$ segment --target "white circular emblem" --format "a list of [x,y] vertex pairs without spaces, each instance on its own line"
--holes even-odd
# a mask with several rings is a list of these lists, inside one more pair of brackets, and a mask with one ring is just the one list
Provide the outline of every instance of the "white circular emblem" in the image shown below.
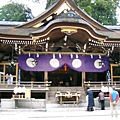
[[75,68],[79,68],[82,64],[81,60],[77,59],[74,59],[72,62],[72,66]]
[[54,58],[50,60],[50,65],[55,68],[59,67],[59,61],[56,59]]
[[37,61],[33,58],[29,58],[26,60],[26,64],[30,67],[34,67],[37,66]]
[[103,62],[99,59],[98,59],[96,60],[95,60],[94,64],[95,68],[99,69],[102,68],[101,62]]

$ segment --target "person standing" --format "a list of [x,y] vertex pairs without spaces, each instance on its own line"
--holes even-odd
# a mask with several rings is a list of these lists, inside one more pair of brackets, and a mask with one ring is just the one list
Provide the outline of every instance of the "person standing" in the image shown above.
[[93,91],[88,87],[87,88],[87,95],[86,99],[87,103],[87,111],[94,111],[94,108],[93,107],[95,106],[94,101]]
[[8,79],[9,76],[7,72],[6,77],[6,81],[7,83]]
[[6,77],[7,84],[10,84],[10,76],[7,72]]
[[11,73],[10,76],[10,84],[13,84],[13,77]]
[[105,103],[105,99],[104,95],[105,97],[104,92],[100,91],[99,95],[98,95],[101,108],[101,110],[105,110],[105,104],[104,101]]
[[113,85],[112,90],[109,94],[110,101],[111,115],[113,118],[113,110],[115,110],[115,116],[118,117],[117,104],[118,106],[119,98],[119,94],[115,89],[115,85],[114,87]]

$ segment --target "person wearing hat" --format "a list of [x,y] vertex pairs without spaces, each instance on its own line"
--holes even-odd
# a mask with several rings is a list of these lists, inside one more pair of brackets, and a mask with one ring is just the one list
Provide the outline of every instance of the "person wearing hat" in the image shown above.
[[112,90],[109,94],[110,102],[111,114],[113,118],[113,110],[115,110],[115,116],[118,117],[117,104],[118,106],[119,97],[119,93],[115,90],[115,86],[112,86]]

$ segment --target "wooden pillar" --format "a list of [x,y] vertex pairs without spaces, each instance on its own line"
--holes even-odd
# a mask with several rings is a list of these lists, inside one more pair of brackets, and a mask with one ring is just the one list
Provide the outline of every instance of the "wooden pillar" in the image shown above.
[[[44,82],[48,82],[48,72],[44,72]],[[46,101],[47,103],[48,100],[48,92],[45,93]]]
[[18,82],[18,63],[15,64],[16,70],[16,81],[15,81],[17,86]]
[[[44,74],[44,82],[48,82],[48,72],[45,71]],[[46,47],[45,51],[47,52],[48,51],[49,43],[48,45],[49,37],[46,42]],[[46,91],[45,93],[46,99],[46,103],[48,100],[48,91]]]
[[[3,68],[4,73],[6,73],[6,65],[4,63]],[[3,84],[6,84],[6,81],[5,83],[6,75],[3,80]]]
[[48,72],[44,72],[44,82],[48,81]]
[[95,72],[94,76],[94,80],[92,80],[96,82],[97,80],[97,74]]
[[86,79],[86,72],[82,72],[82,87],[84,87],[84,82]]

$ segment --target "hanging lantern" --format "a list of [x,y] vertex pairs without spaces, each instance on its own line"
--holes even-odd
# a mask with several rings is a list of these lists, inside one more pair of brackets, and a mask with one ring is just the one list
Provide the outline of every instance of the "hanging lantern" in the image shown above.
[[65,63],[64,68],[65,73],[67,70],[67,65]]

